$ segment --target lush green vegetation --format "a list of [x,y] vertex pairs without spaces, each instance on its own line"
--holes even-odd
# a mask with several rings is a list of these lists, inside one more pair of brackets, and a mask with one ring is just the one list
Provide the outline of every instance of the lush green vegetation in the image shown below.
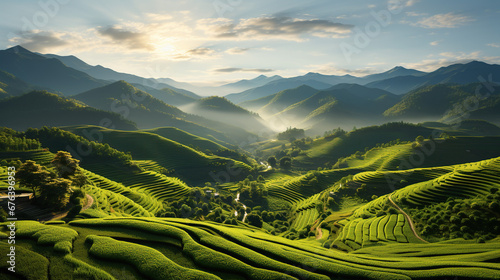
[[[151,131],[122,131],[87,126],[65,128],[78,134],[54,128],[31,129],[25,132],[3,129],[5,148],[1,153],[0,189],[7,189],[7,166],[16,165],[20,187],[33,192],[40,203],[49,198],[75,207],[59,211],[68,215],[62,219],[43,223],[32,221],[18,222],[16,235],[19,254],[47,269],[40,276],[31,269],[19,269],[19,274],[27,278],[74,279],[166,279],[170,278],[217,279],[361,279],[445,279],[449,277],[480,279],[495,279],[498,273],[499,195],[500,158],[487,158],[498,153],[498,137],[473,137],[451,136],[427,139],[419,134],[407,142],[397,139],[375,145],[336,159],[329,167],[306,171],[298,156],[282,152],[265,159],[270,167],[250,168],[233,182],[219,183],[204,179],[192,180],[194,169],[217,172],[226,168],[222,163],[234,160],[204,153],[199,148],[218,149],[222,146],[214,142],[175,130]],[[313,150],[317,142],[346,137],[351,140],[388,127],[383,126],[347,132],[336,129],[315,140],[308,138],[297,139],[284,145]],[[79,141],[97,149],[82,166],[67,152],[56,152],[66,142],[75,144]],[[45,195],[42,190],[65,184],[73,190],[57,200],[56,191]],[[84,129],[98,129],[104,144],[82,138]],[[436,146],[420,165],[412,164],[410,159],[429,148],[432,142]],[[0,244],[5,247],[9,231],[4,223]],[[177,140],[200,145],[193,148],[167,138],[171,132]],[[85,194],[93,197],[92,205],[84,210]],[[397,127],[420,131],[423,127],[392,124]],[[256,160],[238,155],[254,165]],[[460,152],[465,146],[470,152]]]
[[0,116],[2,119],[2,125],[13,129],[24,130],[31,127],[38,128],[45,126],[56,126],[86,124],[114,126],[119,129],[135,130],[137,126],[133,122],[123,119],[119,114],[93,108],[72,99],[65,98],[46,91],[33,91],[23,95],[1,100],[0,103]]

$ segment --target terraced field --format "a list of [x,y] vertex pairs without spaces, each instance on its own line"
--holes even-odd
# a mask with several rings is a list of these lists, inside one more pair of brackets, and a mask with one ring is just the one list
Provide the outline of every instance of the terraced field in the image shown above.
[[480,194],[488,194],[491,188],[500,187],[500,182],[498,179],[500,175],[500,158],[494,158],[494,159],[460,165],[454,167],[453,171],[447,173],[435,179],[422,182],[411,185],[403,189],[397,191],[392,195],[396,202],[404,198],[410,203],[417,205],[423,205],[445,201],[450,197],[473,197]]
[[[87,168],[101,175],[101,180],[109,179],[122,184],[126,187],[146,197],[150,197],[160,202],[167,200],[175,200],[189,193],[190,187],[179,179],[174,177],[169,177],[154,171],[130,172],[123,173],[120,169],[115,169],[112,165],[95,164],[91,165],[86,165]],[[117,186],[108,182],[104,184],[103,188],[111,187],[112,188]]]
[[[84,170],[84,174],[94,183],[95,187],[89,186],[84,189],[94,197],[97,205],[103,210],[110,210],[109,207],[113,207],[114,211],[128,214],[133,213],[128,210],[129,200],[134,202],[139,212],[145,211],[148,217],[162,209],[162,203],[157,199],[148,195],[125,186],[124,185],[111,180],[107,178],[91,172],[87,170]],[[120,204],[107,203],[109,200],[114,201],[120,201]],[[121,205],[128,205],[122,208]],[[98,203],[103,200],[105,202]],[[102,206],[98,205],[102,204]]]
[[153,133],[177,142],[182,143],[185,145],[191,145],[197,147],[203,151],[208,150],[213,152],[214,151],[226,149],[232,149],[236,148],[232,145],[219,140],[215,138],[209,139],[197,136],[174,127],[163,127],[159,128],[145,130],[141,130],[141,131]]
[[[45,225],[32,221],[18,222],[17,243],[21,257],[17,275],[30,279],[56,279],[68,276],[74,279],[322,279],[394,279],[398,280],[462,278],[473,279],[498,279],[500,248],[499,243],[481,244],[415,244],[409,251],[404,243],[395,243],[385,246],[367,247],[351,253],[328,249],[299,241],[293,241],[269,235],[254,229],[246,229],[180,219],[136,218],[104,218],[73,221],[68,225]],[[396,229],[391,236],[389,226],[384,226],[384,238],[398,239],[404,223],[397,214],[389,221]],[[352,240],[364,242],[366,222],[358,222],[348,234]],[[0,256],[0,275],[7,276],[5,254]],[[25,262],[38,263],[37,267],[29,266]],[[0,241],[0,248],[7,247],[5,241]]]
[[[269,195],[291,202],[297,202],[323,191],[331,187],[335,183],[347,175],[354,174],[359,171],[359,169],[348,168],[344,169],[317,171],[300,176],[290,178],[276,179],[265,182],[268,189]],[[316,181],[312,180],[314,178],[318,179]]]
[[394,242],[403,243],[423,243],[415,237],[408,222],[403,214],[393,214],[379,217],[375,217],[367,219],[357,218],[347,222],[344,226],[341,233],[334,242],[341,242],[355,250],[373,245],[379,242],[386,243]]
[[25,151],[19,152],[0,152],[0,159],[18,159],[22,161],[28,160],[33,160],[40,164],[49,164],[52,159],[54,158],[54,154],[46,150],[40,150]]
[[291,227],[297,230],[303,229],[306,225],[311,225],[318,219],[319,213],[316,208],[316,204],[318,203],[320,194],[315,195],[299,202],[294,205],[295,211],[294,209],[295,217]]
[[[95,127],[95,129],[103,134],[102,141],[114,148],[124,152],[130,152],[135,160],[151,160],[163,167],[170,170],[175,170],[177,173],[194,182],[214,180],[209,174],[212,172],[216,174],[220,171],[225,171],[228,165],[235,169],[240,169],[243,177],[250,169],[250,166],[242,162],[216,156],[209,156],[192,148],[161,136],[157,134],[145,131],[121,131]],[[77,127],[69,130],[77,134],[81,133],[87,126],[79,128]]]

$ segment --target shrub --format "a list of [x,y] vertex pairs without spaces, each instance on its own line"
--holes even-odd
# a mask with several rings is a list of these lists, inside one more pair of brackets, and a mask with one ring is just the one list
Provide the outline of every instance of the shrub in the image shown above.
[[496,211],[500,210],[500,206],[498,202],[495,201],[491,202],[488,206],[488,208],[494,211]]
[[79,214],[83,207],[81,206],[83,205],[78,204],[74,206],[68,211],[68,213],[66,217],[69,219],[72,219],[77,215]]

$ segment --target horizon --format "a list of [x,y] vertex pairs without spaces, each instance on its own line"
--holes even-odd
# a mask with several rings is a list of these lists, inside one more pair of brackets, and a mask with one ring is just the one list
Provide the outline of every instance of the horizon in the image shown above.
[[[188,83],[195,86],[219,86],[240,81],[247,81],[256,79],[260,77],[270,78],[274,77],[289,78],[304,76],[312,74],[316,74],[328,76],[334,76],[343,77],[348,76],[360,78],[367,77],[371,75],[384,73],[400,68],[408,70],[418,70],[404,67],[400,65],[395,65],[388,69],[373,73],[362,75],[344,74],[342,75],[328,74],[317,72],[308,72],[304,74],[296,76],[287,76],[273,75],[257,74],[256,76],[248,78],[237,79],[230,81],[213,81],[212,84],[206,85],[202,82],[191,82],[180,81],[172,79],[176,82],[184,83]],[[495,63],[488,63],[484,61],[473,59],[469,60],[463,61],[457,61],[448,65],[439,67],[428,72],[424,71],[420,71],[427,74],[446,67],[456,65],[465,65],[473,62],[486,63],[492,65],[499,65]],[[28,51],[36,54],[45,55],[59,55],[55,53],[41,53],[30,50],[25,47],[21,45],[15,45],[4,50],[19,48],[20,47]],[[73,55],[67,55],[63,57],[73,57],[88,64],[87,62],[83,60],[77,56]],[[165,79],[170,79],[172,78],[164,77],[157,78],[149,77],[144,77],[142,78]],[[95,65],[89,65],[94,67],[97,66],[105,67],[99,64]],[[214,96],[224,96],[228,94],[222,95],[211,95]],[[104,67],[115,71],[117,70],[111,68]],[[127,74],[133,74],[131,73],[121,72]],[[202,97],[206,95],[201,94]]]
[[360,77],[387,71],[397,66],[428,72],[453,64],[477,60],[492,64],[499,64],[500,37],[488,31],[499,23],[500,4],[491,0],[478,3],[455,0],[452,7],[446,3],[432,4],[419,0],[383,1],[374,4],[369,1],[359,1],[354,4],[325,1],[302,2],[298,1],[277,1],[272,3],[217,0],[210,2],[192,0],[175,3],[128,1],[108,1],[106,6],[96,6],[94,1],[79,2],[50,0],[45,2],[28,1],[4,3],[2,32],[7,35],[0,38],[3,49],[18,45],[42,54],[73,55],[91,65],[98,65],[118,71],[148,78],[170,78],[176,81],[197,84],[223,84],[245,79],[252,79],[260,75],[290,77],[300,76],[310,72],[331,75]]

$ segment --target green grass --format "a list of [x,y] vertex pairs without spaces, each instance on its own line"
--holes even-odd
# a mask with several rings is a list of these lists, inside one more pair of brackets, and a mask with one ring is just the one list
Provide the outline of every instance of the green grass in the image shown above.
[[[25,248],[21,246],[16,246],[15,255],[16,255],[15,266],[15,274],[7,270],[10,266],[10,264],[6,262],[10,260],[7,255],[10,251],[11,245],[4,242],[0,242],[0,250],[3,254],[0,254],[0,278],[5,279],[20,279],[17,277],[21,277],[25,279],[30,279],[49,280],[49,260],[44,256]],[[10,276],[11,278],[6,278]]]
[[[108,179],[108,178],[101,176],[87,170],[83,172],[93,183],[97,187],[88,187],[90,194],[96,199],[96,205],[101,205],[100,208],[104,210],[109,210],[109,207],[113,207],[114,211],[129,214],[135,213],[135,211],[139,211],[135,214],[144,214],[144,216],[150,216],[163,208],[162,203],[153,197],[124,185]],[[118,174],[120,170],[113,169]],[[136,204],[135,206],[132,202]]]
[[[87,168],[100,175],[101,186],[104,185],[111,185],[109,190],[114,191],[119,191],[120,186],[107,181],[106,178],[122,184],[126,188],[144,197],[149,197],[161,202],[165,200],[176,200],[188,194],[191,188],[186,183],[175,177],[169,177],[154,171],[123,172],[119,169],[114,168],[112,165],[97,164],[95,165],[87,165]],[[151,211],[146,207],[151,212],[156,213],[157,209]]]
[[410,203],[416,205],[424,205],[446,201],[450,197],[472,197],[483,194],[488,194],[493,187],[500,187],[500,182],[497,180],[500,173],[500,157],[488,160],[455,166],[453,170],[435,179],[416,183],[397,191],[393,194],[393,198],[398,201],[404,198]]
[[70,253],[73,247],[73,242],[79,234],[74,230],[69,228],[51,225],[47,225],[41,224],[35,221],[16,221],[16,237],[27,237],[36,239],[38,244],[45,245],[53,245],[55,251],[65,253]]
[[[427,279],[444,279],[451,277],[468,277],[472,279],[496,279],[500,266],[497,261],[500,251],[500,243],[474,244],[450,244],[446,243],[428,244],[412,244],[391,242],[384,246],[360,246],[358,250],[348,254],[337,250],[327,249],[310,242],[294,241],[267,234],[260,230],[181,219],[133,218],[82,219],[63,225],[45,225],[34,222],[21,222],[18,249],[19,262],[40,263],[36,269],[26,264],[23,276],[27,279],[48,279],[49,271],[67,271],[76,279],[124,279],[129,276],[135,279],[179,279],[183,278],[206,279],[240,279],[238,275],[251,279]],[[358,219],[349,235],[349,242],[364,241],[367,230],[385,218]],[[31,245],[23,238],[38,239],[45,238],[50,247],[64,240],[73,240],[73,250],[57,257],[56,252],[46,251],[40,241]],[[59,270],[49,270],[48,258],[59,261]],[[394,215],[396,229],[401,220],[400,215]],[[6,242],[0,241],[0,246],[5,247]],[[61,279],[52,274],[50,279]]]
[[144,275],[152,279],[220,279],[220,278],[208,273],[182,267],[178,265],[153,248],[123,241],[118,241],[112,238],[92,235],[87,237],[87,241],[91,243],[89,251],[92,255],[105,259],[110,259],[127,262],[133,265]]
[[163,127],[159,128],[145,130],[140,130],[146,132],[150,132],[188,146],[193,146],[198,148],[203,151],[208,150],[212,152],[219,150],[229,149],[233,149],[235,147],[233,145],[226,143],[215,138],[209,139],[197,136],[174,127]]
[[[210,171],[216,174],[221,171],[225,171],[228,164],[234,164],[235,168],[240,168],[243,172],[242,176],[250,170],[250,166],[242,162],[216,156],[209,156],[192,148],[175,141],[168,139],[157,134],[145,131],[125,131],[115,130],[98,127],[89,127],[102,133],[103,142],[118,150],[125,152],[130,152],[135,160],[152,160],[168,170],[175,170],[176,173],[194,182],[214,180],[210,175]],[[74,133],[78,134],[85,129],[89,129],[88,125],[81,127],[76,127],[69,129]]]

